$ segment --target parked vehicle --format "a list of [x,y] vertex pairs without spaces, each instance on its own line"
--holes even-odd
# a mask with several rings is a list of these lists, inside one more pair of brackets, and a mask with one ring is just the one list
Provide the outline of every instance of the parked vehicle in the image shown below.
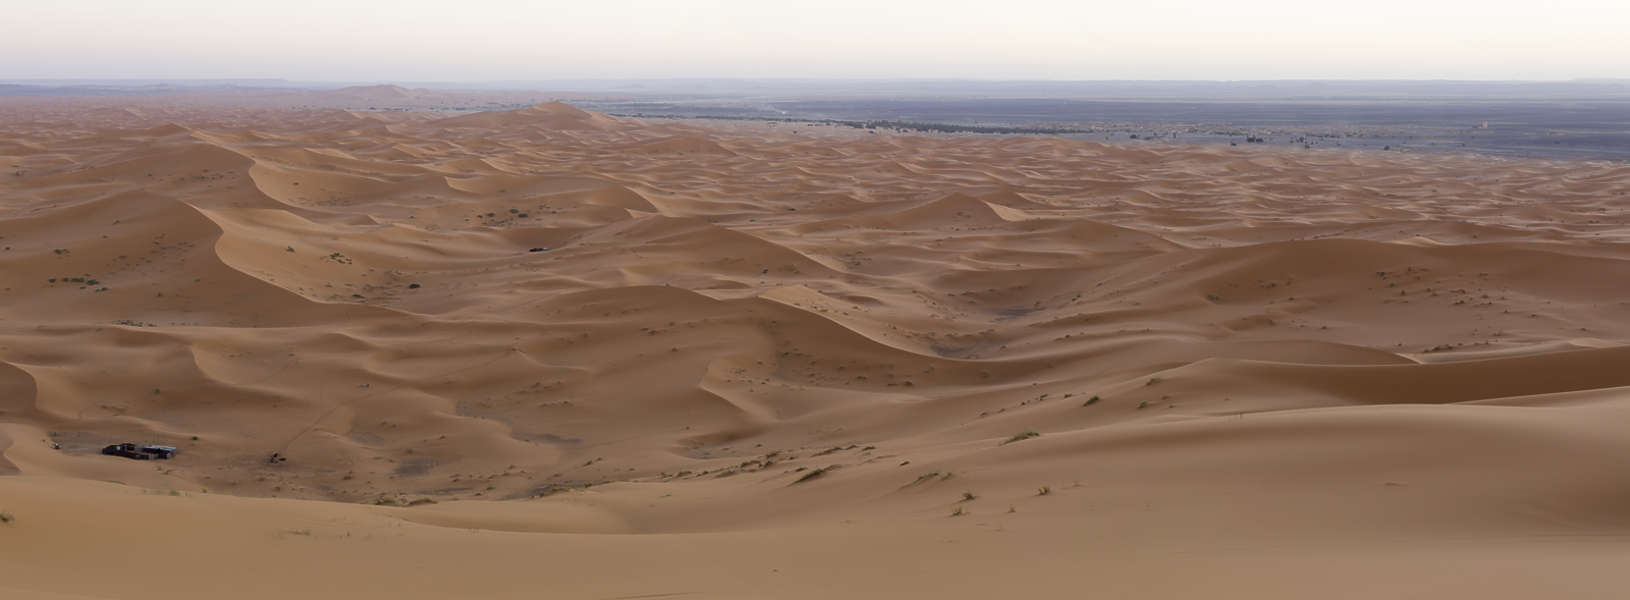
[[119,456],[136,460],[148,460],[153,459],[164,460],[172,458],[178,453],[177,447],[157,445],[140,445],[132,443],[120,443],[104,447],[101,452],[105,455]]

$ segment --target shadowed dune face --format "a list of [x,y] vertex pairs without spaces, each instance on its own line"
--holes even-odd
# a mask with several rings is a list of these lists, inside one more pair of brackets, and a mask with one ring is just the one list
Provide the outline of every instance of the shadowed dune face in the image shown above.
[[[1468,535],[1630,532],[1630,514],[1597,500],[1630,497],[1630,472],[1608,466],[1630,443],[1602,424],[1629,412],[1630,168],[1603,164],[1209,148],[1127,148],[1049,139],[905,138],[804,128],[734,126],[727,131],[613,118],[559,104],[461,117],[223,108],[149,110],[0,104],[0,473],[111,481],[144,487],[353,502],[530,499],[576,516],[536,520],[497,509],[414,512],[413,522],[504,531],[732,531],[858,515],[922,520],[946,515],[960,490],[950,471],[1005,505],[1041,486],[1090,481],[1110,520],[1145,502],[1170,502],[1174,526],[1240,532],[1260,526],[1312,536],[1322,509],[1351,511],[1355,537],[1368,523]],[[182,457],[160,467],[96,455],[102,444],[128,440],[178,445]],[[1416,486],[1409,498],[1355,498],[1405,479]],[[1047,508],[1031,519],[1073,519],[1079,514]],[[1210,493],[1234,500],[1215,506],[1191,500]]]

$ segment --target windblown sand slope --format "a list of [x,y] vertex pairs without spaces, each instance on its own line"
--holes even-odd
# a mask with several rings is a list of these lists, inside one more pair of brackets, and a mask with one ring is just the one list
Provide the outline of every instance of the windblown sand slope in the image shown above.
[[[1616,597],[1630,550],[1630,245],[1630,167],[1453,157],[1114,146],[1050,139],[906,138],[803,127],[709,129],[620,119],[557,104],[444,118],[408,113],[14,104],[0,114],[0,513],[0,596],[52,598],[384,597],[784,598],[1106,595],[1110,597]],[[118,440],[178,445],[171,462],[138,462],[97,454]]]

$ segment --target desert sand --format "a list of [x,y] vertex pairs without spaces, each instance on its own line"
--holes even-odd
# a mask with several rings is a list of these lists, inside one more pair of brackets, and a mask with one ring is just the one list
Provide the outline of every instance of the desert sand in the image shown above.
[[[1122,146],[1044,138],[911,137],[809,126],[640,122],[553,104],[460,115],[162,101],[13,99],[0,103],[0,592],[13,598],[1617,598],[1630,582],[1630,167],[1612,164],[1257,148]],[[126,441],[178,446],[174,461],[136,461],[98,454],[103,445]]]

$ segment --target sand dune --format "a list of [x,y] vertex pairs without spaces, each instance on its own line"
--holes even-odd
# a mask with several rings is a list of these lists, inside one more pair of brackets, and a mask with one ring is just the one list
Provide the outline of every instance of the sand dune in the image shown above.
[[[435,93],[386,86],[325,92],[327,99],[123,105],[104,101],[0,102],[0,514],[0,596],[24,598],[409,597],[757,598],[1054,596],[1280,598],[1617,596],[1629,537],[1630,371],[1629,170],[1621,165],[1310,151],[1109,145],[1043,138],[900,137],[816,126],[711,128],[609,117],[559,103],[463,115],[278,108],[282,104],[431,103]],[[127,440],[179,446],[175,461],[143,462],[99,455],[102,445]]]
[[540,132],[582,130],[601,131],[619,128],[623,121],[615,117],[581,110],[561,102],[550,102],[517,110],[480,112],[430,121],[428,125],[444,130],[467,128],[487,130],[498,130],[497,133],[510,134],[518,130],[531,130]]

